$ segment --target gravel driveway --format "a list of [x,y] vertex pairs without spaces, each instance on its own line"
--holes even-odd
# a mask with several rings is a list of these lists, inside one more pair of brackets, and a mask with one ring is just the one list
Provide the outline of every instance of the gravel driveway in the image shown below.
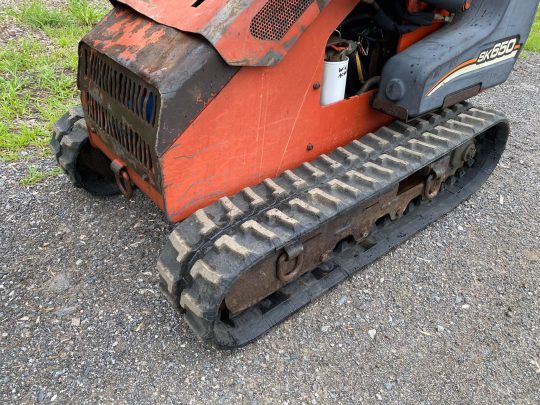
[[[464,205],[246,348],[229,353],[202,346],[158,291],[155,264],[160,249],[171,227],[159,211],[139,193],[131,202],[123,198],[95,199],[72,187],[62,175],[32,188],[24,188],[17,183],[26,173],[27,163],[0,163],[0,403],[169,403],[173,404],[432,403],[540,403],[540,109],[540,56],[530,55],[520,60],[510,82],[477,98],[476,103],[507,112],[513,123],[513,135],[501,165],[480,192]],[[44,168],[54,167],[49,157],[33,162]]]

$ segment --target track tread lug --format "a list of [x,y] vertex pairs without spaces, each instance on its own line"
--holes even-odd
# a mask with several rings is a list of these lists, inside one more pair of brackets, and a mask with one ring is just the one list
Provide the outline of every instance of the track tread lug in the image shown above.
[[449,139],[439,135],[430,133],[429,132],[425,132],[420,136],[426,143],[431,144],[437,144],[446,147],[450,146],[451,143]]
[[337,154],[338,153],[344,158],[346,162],[351,163],[352,163],[359,160],[360,158],[359,156],[347,150],[346,148],[342,147],[338,147],[336,150]]
[[184,261],[186,257],[190,254],[192,250],[192,246],[181,236],[177,230],[175,230],[169,235],[169,239],[171,243],[176,250],[178,254],[177,255],[177,261],[181,263]]
[[266,179],[265,178],[264,183],[266,186],[271,192],[273,197],[276,198],[283,197],[288,195],[287,191],[282,187],[277,184],[274,180],[270,179]]
[[292,230],[296,230],[300,224],[296,219],[290,217],[280,210],[275,208],[274,208],[266,212],[266,217],[279,223],[286,226]]
[[362,151],[363,152],[369,155],[374,152],[375,152],[375,149],[372,147],[358,140],[354,140],[350,145],[355,147]]
[[391,154],[384,154],[380,155],[380,161],[383,162],[384,166],[390,168],[394,168],[400,170],[406,169],[409,165],[409,162],[407,161],[394,156]]
[[209,282],[216,285],[221,285],[223,282],[225,277],[221,274],[215,271],[211,266],[207,264],[204,260],[200,259],[194,264],[190,271],[192,278],[201,277],[205,279]]
[[272,231],[266,228],[258,222],[254,220],[249,220],[241,225],[241,229],[245,232],[251,232],[256,235],[260,239],[270,241],[274,241],[280,238]]
[[197,298],[193,296],[189,289],[182,292],[180,302],[180,306],[186,310],[190,311],[197,316],[204,319],[207,319],[210,311],[202,306]]
[[322,205],[336,209],[343,204],[342,200],[326,192],[320,188],[315,188],[307,192],[315,202],[316,201]]
[[265,200],[259,195],[250,187],[248,187],[242,190],[245,196],[249,199],[250,206],[255,208],[261,206],[265,204]]
[[194,216],[197,221],[201,226],[200,230],[198,231],[204,236],[206,236],[211,234],[218,229],[218,226],[212,221],[204,210],[205,209],[200,209],[194,213]]
[[305,162],[307,163],[303,163],[302,166],[304,168],[309,172],[311,176],[317,179],[324,177],[325,177],[325,173],[323,171],[316,167],[311,163]]
[[330,166],[330,170],[334,171],[338,170],[343,167],[343,165],[335,160],[333,159],[329,156],[325,154],[322,154],[319,158],[323,161],[328,165]]
[[427,154],[428,153],[432,153],[430,154],[436,153],[436,152],[439,148],[435,145],[426,142],[420,141],[417,139],[413,139],[409,141],[409,148],[413,149],[414,150],[418,150]]
[[243,214],[242,210],[235,205],[231,200],[230,198],[226,197],[222,197],[219,201],[221,205],[224,209],[229,220],[233,220],[243,215]]
[[296,207],[299,211],[319,217],[321,214],[321,210],[316,207],[311,205],[304,201],[298,198],[296,198],[289,201],[289,206],[294,207],[292,208]]
[[374,148],[374,149],[381,148],[389,144],[390,142],[384,138],[380,137],[373,133],[369,133],[367,134],[361,138],[361,142],[370,146]]
[[380,181],[373,177],[371,177],[359,171],[355,170],[352,170],[346,173],[347,177],[351,178],[365,186],[371,189],[373,189]]
[[411,159],[413,159],[417,161],[422,160],[425,156],[425,154],[421,152],[417,151],[401,146],[398,146],[395,150],[398,154],[403,155],[401,156],[406,155]]
[[236,255],[241,258],[247,258],[252,252],[252,251],[239,243],[235,239],[228,235],[222,235],[219,239],[215,241],[214,245],[219,252],[225,250]]
[[361,194],[360,190],[338,179],[334,179],[327,183],[332,189],[337,190],[349,195],[356,199],[357,198],[361,195]]
[[384,178],[391,178],[394,174],[395,171],[386,167],[385,167],[373,162],[366,162],[368,163],[364,164],[364,168],[367,170],[368,174],[372,174],[372,175]]
[[292,171],[290,170],[286,170],[283,174],[283,176],[287,178],[292,184],[293,188],[300,189],[306,186],[307,186],[308,183],[303,179]]

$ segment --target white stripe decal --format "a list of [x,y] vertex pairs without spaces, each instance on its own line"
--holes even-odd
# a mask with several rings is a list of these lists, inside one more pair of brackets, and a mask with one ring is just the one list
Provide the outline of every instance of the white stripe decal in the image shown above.
[[467,73],[473,72],[496,64],[516,57],[519,51],[519,48],[511,53],[502,57],[480,64],[475,63],[471,65],[466,66],[450,75],[430,91],[427,95],[428,97],[434,94],[438,90],[446,84],[455,79]]

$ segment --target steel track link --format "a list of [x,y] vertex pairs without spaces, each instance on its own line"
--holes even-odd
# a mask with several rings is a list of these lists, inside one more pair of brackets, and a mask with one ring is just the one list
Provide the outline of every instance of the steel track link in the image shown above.
[[[223,312],[223,303],[228,293],[240,277],[266,259],[274,257],[290,245],[378,195],[382,195],[398,183],[497,125],[508,128],[505,118],[493,112],[459,105],[438,115],[433,113],[427,120],[419,120],[412,126],[397,122],[363,138],[273,180],[267,180],[260,185],[243,191],[239,196],[231,197],[198,212],[176,228],[159,262],[160,273],[168,286],[169,295],[175,303],[179,294],[181,307],[185,308],[187,322],[200,338],[226,348],[238,347],[256,338],[322,293],[422,228],[453,207],[441,197],[431,204],[429,210],[413,221],[410,214],[392,224],[383,231],[390,234],[393,228],[399,229],[400,240],[384,237],[354,261],[346,262],[347,254],[335,258],[332,272],[324,273],[315,271],[306,274],[280,289],[281,299],[266,306],[256,305],[230,320]],[[472,183],[493,169],[485,170],[485,164],[498,160],[499,152],[489,159],[490,153],[481,156]],[[506,132],[501,130],[496,140],[498,144],[487,149],[503,152]],[[475,191],[464,187],[459,193],[456,205]],[[168,277],[172,269],[180,274],[181,281],[176,277]],[[268,193],[279,198],[268,198]]]

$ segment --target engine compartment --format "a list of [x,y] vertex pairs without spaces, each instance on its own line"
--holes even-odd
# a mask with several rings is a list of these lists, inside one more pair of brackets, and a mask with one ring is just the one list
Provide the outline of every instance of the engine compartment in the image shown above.
[[403,37],[423,27],[428,27],[447,22],[452,20],[453,14],[437,7],[420,1],[401,1],[383,0],[375,1],[361,1],[336,29],[329,39],[325,60],[331,60],[336,59],[336,53],[343,52],[341,56],[345,56],[349,59],[345,98],[349,98],[377,88],[380,81],[383,68],[387,61],[404,48],[400,43]]

